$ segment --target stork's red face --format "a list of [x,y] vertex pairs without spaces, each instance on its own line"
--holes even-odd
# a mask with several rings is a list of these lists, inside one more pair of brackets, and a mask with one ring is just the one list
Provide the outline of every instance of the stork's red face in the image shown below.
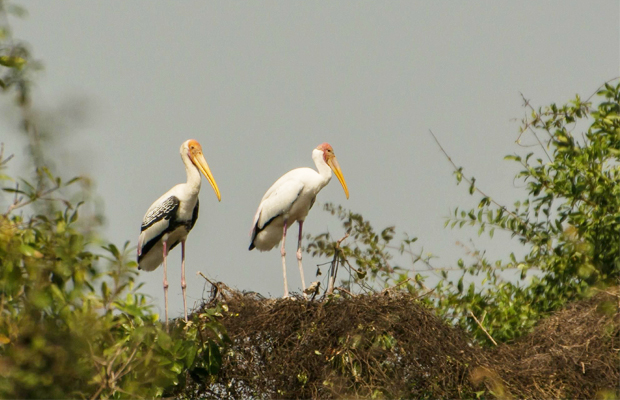
[[334,154],[333,149],[330,144],[326,143],[323,143],[317,147],[317,149],[322,151],[324,160],[327,164],[329,158],[334,157]]
[[192,162],[203,174],[207,179],[213,188],[219,201],[221,201],[221,194],[203,154],[201,145],[197,141],[192,139],[187,142],[188,154],[189,158]]
[[323,158],[326,163],[332,170],[340,182],[342,186],[345,193],[347,199],[349,198],[349,194],[348,189],[341,170],[338,162],[334,153],[333,149],[329,143],[323,143],[316,148],[323,152]]

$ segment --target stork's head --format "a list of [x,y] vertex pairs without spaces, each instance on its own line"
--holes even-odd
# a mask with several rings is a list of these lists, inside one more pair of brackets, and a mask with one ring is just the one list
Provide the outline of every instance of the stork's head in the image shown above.
[[219,201],[221,201],[221,197],[219,189],[215,181],[208,165],[203,154],[201,145],[195,140],[191,139],[184,142],[181,146],[180,151],[182,156],[186,155],[193,164],[207,179],[213,188],[217,197]]
[[315,148],[323,152],[323,159],[327,165],[331,168],[341,184],[344,190],[347,199],[349,198],[349,194],[348,189],[341,170],[338,162],[334,153],[333,149],[330,144],[324,143]]

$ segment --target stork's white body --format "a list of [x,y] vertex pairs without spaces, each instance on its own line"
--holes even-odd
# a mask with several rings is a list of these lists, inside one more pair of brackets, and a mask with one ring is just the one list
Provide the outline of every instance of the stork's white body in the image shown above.
[[348,190],[337,161],[329,144],[325,143],[313,150],[312,156],[318,171],[308,168],[298,168],[288,172],[280,178],[267,190],[260,203],[253,220],[249,250],[256,248],[261,251],[267,251],[273,248],[282,240],[281,250],[284,285],[284,297],[288,297],[288,288],[286,275],[285,250],[286,229],[296,222],[299,223],[298,245],[296,254],[302,282],[302,290],[306,290],[302,264],[301,242],[303,223],[316,199],[318,192],[330,182],[333,170],[343,186],[348,199]]
[[[169,219],[162,219],[155,223],[145,230],[141,232],[138,243],[139,255],[144,245],[165,232],[167,244],[167,250],[169,251],[179,243],[185,241],[190,231],[193,226],[192,219],[193,214],[199,212],[196,208],[198,201],[198,196],[200,188],[200,177],[195,169],[193,169],[198,177],[198,184],[193,186],[187,183],[179,184],[175,186],[163,195],[152,204],[147,211],[143,220],[146,221],[150,214],[156,213],[160,209],[165,201],[173,197],[179,199],[179,205],[173,217]],[[163,247],[164,237],[162,236],[147,253],[143,255],[139,262],[139,268],[146,271],[153,271],[163,263]],[[181,221],[185,223],[179,225],[172,231],[166,232],[170,227],[171,221]]]
[[199,143],[194,140],[188,140],[181,145],[180,152],[187,173],[187,182],[175,186],[155,201],[148,209],[143,219],[137,249],[138,269],[149,271],[155,270],[163,262],[164,270],[163,286],[164,290],[166,324],[168,324],[167,271],[166,259],[169,251],[180,243],[182,247],[181,280],[183,295],[185,320],[188,321],[186,299],[185,264],[185,242],[198,217],[199,205],[198,195],[201,187],[201,171],[213,187],[218,199],[221,199],[219,191],[202,153],[202,149]]
[[252,246],[261,251],[268,251],[275,247],[282,238],[283,227],[286,220],[289,227],[297,221],[304,221],[320,190],[328,184],[332,176],[332,171],[323,159],[323,152],[315,149],[311,155],[316,165],[318,172],[310,168],[298,168],[290,171],[277,180],[268,190],[263,197],[254,218],[252,234]]

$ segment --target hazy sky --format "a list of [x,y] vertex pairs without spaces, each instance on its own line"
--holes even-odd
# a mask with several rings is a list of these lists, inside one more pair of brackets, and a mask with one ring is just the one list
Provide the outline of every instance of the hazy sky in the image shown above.
[[[220,204],[206,181],[202,183],[200,217],[187,242],[188,303],[200,301],[205,283],[196,270],[238,289],[256,291],[268,296],[283,295],[280,252],[248,252],[250,223],[263,193],[279,176],[296,167],[313,166],[311,150],[324,141],[334,148],[350,190],[348,202],[336,178],[322,191],[304,226],[306,232],[319,233],[329,229],[336,238],[344,233],[337,220],[322,210],[322,204],[331,201],[361,213],[378,228],[396,224],[397,232],[417,236],[425,251],[438,255],[437,266],[451,266],[465,251],[455,243],[476,236],[476,231],[451,231],[443,228],[445,218],[456,205],[477,205],[464,188],[455,186],[452,170],[427,131],[432,129],[455,161],[498,201],[510,204],[525,192],[513,179],[517,165],[502,160],[505,154],[529,151],[514,144],[523,112],[520,91],[536,105],[565,102],[578,93],[587,98],[604,81],[619,75],[619,1],[547,1],[233,2],[196,1],[164,2],[132,1],[21,1],[30,13],[25,20],[11,19],[15,37],[26,40],[46,68],[36,81],[35,106],[53,111],[78,104],[86,117],[72,129],[57,165],[69,176],[84,173],[92,176],[105,205],[107,238],[118,244],[130,239],[136,245],[142,217],[150,204],[171,187],[186,180],[178,150],[183,140],[198,139],[223,196]],[[171,316],[182,315],[179,249],[169,255]],[[157,307],[163,311],[162,269],[139,275]],[[474,240],[494,258],[519,250],[519,244],[499,238],[490,242]],[[15,127],[5,121],[0,139],[10,151],[21,157],[23,143]],[[301,285],[294,257],[296,228],[287,240],[289,288],[294,291]],[[305,256],[306,283],[314,280],[315,264],[327,261]]]

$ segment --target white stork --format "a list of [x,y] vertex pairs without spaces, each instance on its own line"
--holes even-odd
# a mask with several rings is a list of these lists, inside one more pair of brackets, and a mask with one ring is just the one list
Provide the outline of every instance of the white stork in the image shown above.
[[185,165],[187,176],[187,182],[175,186],[154,202],[147,211],[142,222],[137,251],[138,269],[149,271],[156,269],[163,261],[163,282],[165,302],[165,311],[166,325],[168,325],[168,297],[167,266],[166,260],[168,252],[181,242],[182,253],[181,282],[183,297],[185,322],[188,320],[186,298],[185,263],[185,242],[198,217],[199,205],[198,195],[201,185],[200,171],[205,176],[213,188],[218,199],[221,200],[220,192],[203,154],[201,145],[195,140],[187,140],[181,145],[180,150],[181,157]]
[[298,168],[290,171],[277,180],[268,190],[263,197],[259,205],[252,224],[250,250],[256,248],[261,251],[269,251],[282,240],[281,250],[284,285],[284,297],[288,297],[288,288],[286,274],[285,253],[285,240],[288,227],[297,221],[299,225],[298,247],[296,252],[302,283],[302,289],[305,290],[305,283],[302,265],[302,259],[301,244],[303,223],[310,209],[314,203],[318,192],[329,183],[333,171],[340,182],[348,200],[349,194],[348,189],[339,165],[332,148],[328,143],[323,143],[313,150],[312,157],[317,168],[318,172],[310,168]]

